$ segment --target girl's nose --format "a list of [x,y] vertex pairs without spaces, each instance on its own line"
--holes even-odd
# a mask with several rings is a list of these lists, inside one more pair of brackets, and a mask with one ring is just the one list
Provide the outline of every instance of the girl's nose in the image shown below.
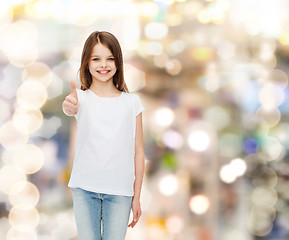
[[106,61],[104,60],[103,59],[100,63],[100,64],[102,67],[106,67]]

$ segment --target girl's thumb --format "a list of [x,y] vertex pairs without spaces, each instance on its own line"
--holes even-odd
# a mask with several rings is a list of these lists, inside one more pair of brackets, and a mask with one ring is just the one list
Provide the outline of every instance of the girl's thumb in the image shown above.
[[71,89],[71,94],[77,99],[78,99],[77,96],[77,94],[75,84],[73,80],[71,80],[70,84],[71,82],[71,87],[72,91]]

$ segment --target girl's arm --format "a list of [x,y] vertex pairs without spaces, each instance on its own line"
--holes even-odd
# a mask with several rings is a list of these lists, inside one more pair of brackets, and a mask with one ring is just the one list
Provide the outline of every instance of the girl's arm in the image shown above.
[[135,146],[135,173],[134,190],[134,194],[132,203],[133,219],[131,223],[128,226],[133,228],[135,226],[139,219],[142,213],[141,210],[140,201],[140,197],[143,178],[144,172],[144,166],[145,168],[144,159],[143,138],[142,117],[142,113],[140,113],[136,118],[136,125]]

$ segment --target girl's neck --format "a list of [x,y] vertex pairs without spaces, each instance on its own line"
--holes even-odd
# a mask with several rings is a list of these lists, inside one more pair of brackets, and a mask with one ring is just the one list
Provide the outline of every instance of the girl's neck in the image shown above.
[[89,89],[95,93],[96,94],[100,96],[107,97],[111,96],[115,94],[118,95],[120,91],[116,88],[112,81],[113,80],[111,80],[107,82],[102,82],[93,80],[93,81]]

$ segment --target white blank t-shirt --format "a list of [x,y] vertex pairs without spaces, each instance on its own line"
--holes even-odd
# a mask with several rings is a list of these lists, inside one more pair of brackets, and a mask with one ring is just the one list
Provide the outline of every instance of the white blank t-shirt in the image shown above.
[[118,97],[106,98],[98,96],[89,89],[84,91],[77,89],[78,98],[80,105],[78,112],[75,116],[78,128],[76,149],[71,176],[68,185],[70,187],[78,187],[90,191],[116,195],[133,196],[134,192],[133,187],[135,176],[134,160],[135,150],[135,140],[136,116],[144,110],[138,95],[124,92]]

